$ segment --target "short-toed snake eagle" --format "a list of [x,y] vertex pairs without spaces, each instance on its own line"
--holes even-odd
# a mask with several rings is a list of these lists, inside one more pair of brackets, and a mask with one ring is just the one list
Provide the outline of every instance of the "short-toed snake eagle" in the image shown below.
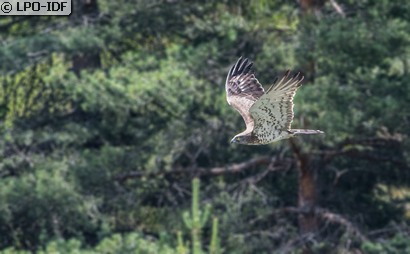
[[280,80],[276,80],[272,86],[265,92],[262,86],[251,71],[253,63],[241,57],[229,71],[226,81],[227,102],[240,113],[244,120],[246,125],[246,130],[236,135],[230,142],[249,145],[259,145],[266,144],[288,138],[300,134],[320,134],[324,132],[318,130],[296,129],[291,129],[291,124],[294,116],[293,109],[293,98],[297,89],[301,86],[302,76],[298,73],[290,78],[288,70]]

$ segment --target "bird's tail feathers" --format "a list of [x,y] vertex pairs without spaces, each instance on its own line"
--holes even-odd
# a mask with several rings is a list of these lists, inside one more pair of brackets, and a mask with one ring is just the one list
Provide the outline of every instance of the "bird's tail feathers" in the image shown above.
[[319,130],[315,130],[303,129],[292,129],[291,128],[290,133],[295,135],[304,134],[323,134],[324,132]]

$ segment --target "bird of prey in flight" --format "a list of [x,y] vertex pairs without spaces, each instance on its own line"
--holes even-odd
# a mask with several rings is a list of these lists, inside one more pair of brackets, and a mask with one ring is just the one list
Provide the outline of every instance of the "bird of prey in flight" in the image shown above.
[[297,90],[301,85],[303,78],[299,73],[290,78],[288,70],[280,80],[276,79],[274,83],[266,92],[251,70],[253,63],[241,57],[230,70],[227,77],[225,85],[228,103],[240,113],[246,124],[246,130],[236,135],[230,142],[248,145],[261,145],[289,138],[301,134],[319,134],[324,133],[319,130],[297,129],[291,129],[291,125],[294,116],[293,107],[293,98]]

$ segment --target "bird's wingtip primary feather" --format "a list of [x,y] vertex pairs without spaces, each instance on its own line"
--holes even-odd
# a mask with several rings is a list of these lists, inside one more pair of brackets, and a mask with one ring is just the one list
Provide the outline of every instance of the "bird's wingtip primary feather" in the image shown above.
[[228,80],[233,77],[242,74],[246,74],[250,72],[253,65],[253,64],[254,63],[247,58],[242,57],[244,56],[240,56],[236,63],[231,68],[228,74]]
[[293,75],[292,79],[297,79],[299,77],[300,73],[301,72],[298,72]]

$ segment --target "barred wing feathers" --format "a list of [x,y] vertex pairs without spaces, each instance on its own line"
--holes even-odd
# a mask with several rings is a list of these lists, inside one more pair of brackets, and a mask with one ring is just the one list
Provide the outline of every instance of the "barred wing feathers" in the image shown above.
[[244,120],[246,125],[246,129],[244,133],[249,133],[253,130],[254,126],[254,121],[249,111],[253,104],[260,98],[264,95],[264,89],[251,71],[253,63],[248,61],[248,59],[244,59],[241,57],[234,66],[232,66],[228,74],[225,85],[227,97],[228,104],[237,110],[241,115]]
[[250,108],[250,113],[254,120],[254,128],[253,133],[262,142],[269,142],[279,137],[283,131],[290,130],[294,115],[293,108],[293,99],[297,89],[301,86],[301,82],[304,78],[298,73],[289,79],[289,71],[287,71],[283,77],[278,82],[273,84],[260,99],[253,104]]

